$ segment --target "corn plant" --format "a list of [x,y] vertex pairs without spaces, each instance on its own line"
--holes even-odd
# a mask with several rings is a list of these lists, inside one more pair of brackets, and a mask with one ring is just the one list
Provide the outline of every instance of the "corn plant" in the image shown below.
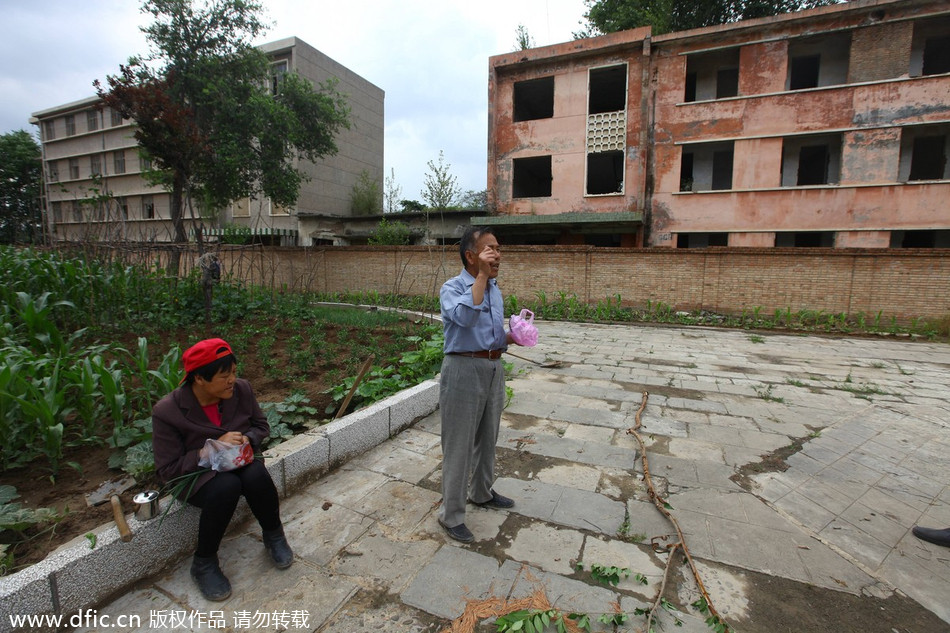
[[[15,382],[10,386],[16,391],[7,393],[15,402],[22,414],[14,448],[21,451],[26,447],[31,447],[46,457],[52,469],[54,477],[58,472],[59,464],[62,457],[65,420],[72,412],[74,408],[67,404],[67,393],[70,386],[61,382],[61,360],[56,359],[45,377],[28,378],[21,372],[15,373]],[[28,457],[21,453],[16,462],[25,463],[24,457]]]

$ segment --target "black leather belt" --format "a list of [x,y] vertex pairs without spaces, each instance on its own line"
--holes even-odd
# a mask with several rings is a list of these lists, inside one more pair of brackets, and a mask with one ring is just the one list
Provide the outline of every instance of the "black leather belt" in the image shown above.
[[504,350],[480,350],[482,351],[466,352],[449,352],[450,355],[455,355],[476,358],[484,358],[492,360],[495,360],[500,358]]

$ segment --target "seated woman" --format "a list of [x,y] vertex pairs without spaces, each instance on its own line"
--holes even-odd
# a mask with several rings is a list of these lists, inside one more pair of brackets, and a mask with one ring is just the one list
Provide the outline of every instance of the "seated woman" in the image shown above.
[[227,342],[219,338],[201,341],[184,352],[183,361],[186,375],[180,386],[157,403],[152,411],[153,447],[157,476],[166,482],[180,476],[198,472],[191,488],[182,493],[188,503],[201,508],[197,545],[190,574],[207,600],[224,601],[231,593],[230,582],[220,569],[217,551],[240,498],[244,496],[262,529],[264,546],[277,568],[284,569],[293,563],[293,554],[286,540],[280,518],[278,492],[262,460],[254,459],[251,463],[226,472],[201,469],[198,461],[207,457],[206,440],[212,439],[233,445],[250,444],[256,453],[269,433],[269,426],[248,381],[236,377],[237,360]]

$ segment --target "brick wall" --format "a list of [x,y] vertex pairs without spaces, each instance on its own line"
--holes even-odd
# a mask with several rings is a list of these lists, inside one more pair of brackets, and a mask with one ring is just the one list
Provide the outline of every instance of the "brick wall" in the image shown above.
[[[563,246],[559,247],[504,246],[500,284],[504,292],[531,301],[542,291],[550,299],[563,292],[590,304],[619,294],[625,306],[645,307],[648,301],[662,302],[683,310],[703,309],[731,315],[757,307],[767,312],[782,309],[875,314],[907,320],[916,317],[935,318],[950,314],[950,251],[942,250],[728,248],[724,249],[614,249]],[[328,292],[365,291],[411,295],[436,295],[441,284],[462,269],[455,247],[340,247],[255,249],[220,247],[224,271],[246,281],[294,291],[305,290]]]
[[850,53],[848,83],[854,83],[894,78],[906,75],[909,64],[913,23],[907,21],[890,23],[855,29],[852,34],[851,55]]

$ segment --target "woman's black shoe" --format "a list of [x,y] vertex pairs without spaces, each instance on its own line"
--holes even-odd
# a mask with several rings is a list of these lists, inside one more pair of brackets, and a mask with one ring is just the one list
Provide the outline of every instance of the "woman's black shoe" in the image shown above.
[[282,527],[274,530],[264,530],[262,533],[262,538],[264,545],[275,565],[279,569],[287,569],[293,562],[293,553],[287,541]]
[[207,557],[200,557],[195,554],[191,568],[191,577],[195,581],[204,597],[210,601],[222,601],[228,598],[232,593],[230,582],[220,569],[217,556]]

